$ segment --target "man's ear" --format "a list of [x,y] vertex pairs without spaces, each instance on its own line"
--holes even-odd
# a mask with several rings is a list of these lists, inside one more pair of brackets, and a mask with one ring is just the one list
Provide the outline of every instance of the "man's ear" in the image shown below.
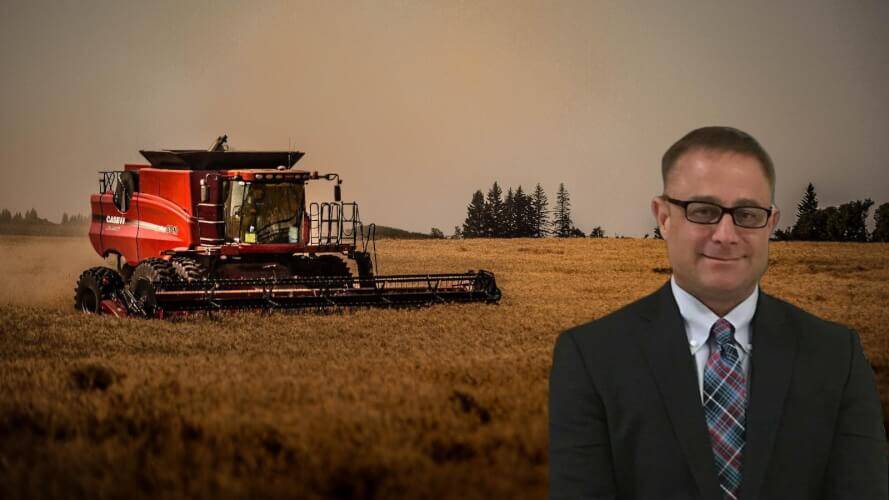
[[661,235],[665,240],[669,231],[670,217],[669,208],[666,201],[662,196],[657,196],[652,199],[651,206],[651,210],[659,228],[660,228]]
[[770,234],[773,233],[779,222],[781,213],[779,207],[774,207],[772,215],[772,220],[770,221],[769,232]]

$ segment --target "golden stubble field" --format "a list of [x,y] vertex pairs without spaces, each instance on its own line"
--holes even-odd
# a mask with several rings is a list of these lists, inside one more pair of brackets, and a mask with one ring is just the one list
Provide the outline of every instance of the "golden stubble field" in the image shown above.
[[[379,241],[382,273],[439,272],[482,268],[494,271],[504,296],[500,305],[441,306],[420,310],[366,310],[329,314],[222,315],[177,321],[127,320],[82,315],[72,310],[73,285],[81,270],[101,263],[84,238],[0,237],[0,482],[0,497],[125,498],[169,497],[424,498],[539,498],[545,496],[547,455],[547,381],[553,343],[560,330],[600,316],[655,290],[669,278],[663,242],[648,240],[555,240]],[[885,404],[889,399],[889,244],[773,243],[770,268],[762,288],[821,316],[856,327],[877,374]]]

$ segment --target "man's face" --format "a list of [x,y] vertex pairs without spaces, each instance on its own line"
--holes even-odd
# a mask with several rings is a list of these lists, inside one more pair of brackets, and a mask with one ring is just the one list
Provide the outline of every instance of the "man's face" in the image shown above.
[[[676,281],[684,289],[706,304],[738,303],[749,295],[767,267],[769,236],[780,216],[775,208],[765,228],[755,229],[743,228],[735,225],[727,212],[717,224],[700,224],[687,221],[683,207],[668,202],[659,196],[652,201],[652,209],[668,247],[668,254]],[[666,181],[664,194],[677,200],[711,202],[728,208],[742,206],[770,207],[771,192],[768,180],[758,160],[753,156],[703,149],[688,151],[678,159]]]

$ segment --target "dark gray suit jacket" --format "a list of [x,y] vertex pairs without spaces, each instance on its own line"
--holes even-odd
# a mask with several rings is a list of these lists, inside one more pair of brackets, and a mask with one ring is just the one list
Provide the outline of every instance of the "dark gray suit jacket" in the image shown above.
[[[697,375],[679,310],[668,283],[655,293],[604,317],[561,333],[556,343],[550,380],[550,487],[551,498],[592,499],[722,499],[698,386]],[[881,405],[870,365],[865,358],[857,334],[844,326],[822,320],[761,291],[752,325],[752,342],[746,440],[742,469],[741,499],[889,499],[889,465]]]

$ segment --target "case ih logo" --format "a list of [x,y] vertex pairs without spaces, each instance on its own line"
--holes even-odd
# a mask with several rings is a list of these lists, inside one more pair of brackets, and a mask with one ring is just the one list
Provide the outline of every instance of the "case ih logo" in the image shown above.
[[[135,224],[141,229],[171,234],[178,235],[179,231],[177,225],[166,225],[164,226],[143,221],[135,221]],[[128,223],[126,218],[122,216],[112,216],[110,215],[105,217],[105,222],[109,224],[120,225],[127,225]],[[117,231],[117,228],[113,229]]]

